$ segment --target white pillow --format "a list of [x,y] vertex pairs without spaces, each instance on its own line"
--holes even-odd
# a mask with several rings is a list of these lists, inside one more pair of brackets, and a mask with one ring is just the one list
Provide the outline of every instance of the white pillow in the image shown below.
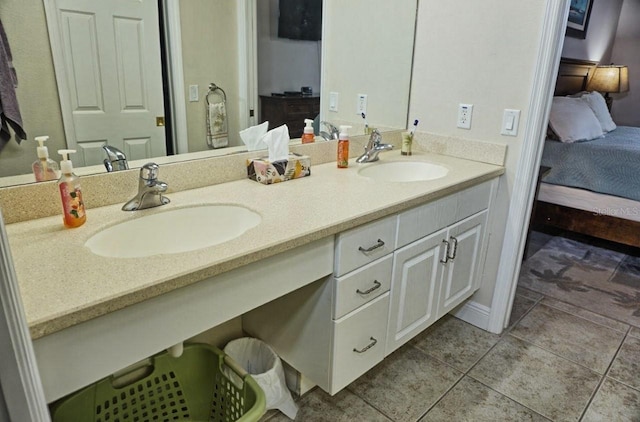
[[593,90],[593,92],[586,94],[581,97],[587,103],[594,113],[596,117],[599,121],[605,134],[613,130],[617,127],[615,123],[612,119],[604,98],[599,92]]
[[578,141],[595,139],[603,136],[603,130],[601,125],[594,113],[587,103],[580,98],[560,97],[554,97],[552,103],[549,120],[549,124],[558,137],[560,141],[568,143]]

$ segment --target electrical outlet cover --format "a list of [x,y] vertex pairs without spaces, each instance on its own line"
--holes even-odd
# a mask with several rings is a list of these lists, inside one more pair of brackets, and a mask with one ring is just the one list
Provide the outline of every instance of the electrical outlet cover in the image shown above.
[[473,104],[459,104],[458,113],[457,127],[465,129],[471,129],[471,123],[473,108]]

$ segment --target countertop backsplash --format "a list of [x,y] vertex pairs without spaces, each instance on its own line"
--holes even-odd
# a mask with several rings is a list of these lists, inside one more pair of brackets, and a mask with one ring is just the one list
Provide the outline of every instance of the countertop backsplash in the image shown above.
[[[246,178],[246,159],[264,155],[266,151],[254,151],[160,165],[159,180],[166,182],[169,187],[167,194]],[[0,205],[5,223],[9,224],[60,214],[60,203],[56,182],[52,181],[0,188]],[[131,170],[82,176],[81,183],[86,208],[89,209],[126,202],[137,193],[139,169]],[[446,137],[416,131],[414,145],[415,149],[503,166],[506,153],[505,145]],[[336,141],[318,141],[312,144],[292,145],[289,151],[310,156],[313,176],[313,166],[336,160]],[[350,150],[350,158],[356,157],[361,154],[368,139],[367,135],[351,135]],[[398,149],[401,143],[401,130],[383,133],[384,142],[392,144]],[[384,152],[380,156],[384,160]]]

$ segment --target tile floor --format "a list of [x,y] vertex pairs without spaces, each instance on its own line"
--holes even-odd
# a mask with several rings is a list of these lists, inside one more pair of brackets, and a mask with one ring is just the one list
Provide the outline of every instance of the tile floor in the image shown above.
[[[491,334],[450,316],[446,316],[409,343],[398,350],[344,390],[332,397],[316,388],[298,400],[300,409],[296,421],[315,422],[391,421],[398,422],[461,421],[640,421],[640,329],[628,325],[519,287],[508,328],[500,335]],[[289,421],[279,412],[271,411],[261,420],[272,422]]]

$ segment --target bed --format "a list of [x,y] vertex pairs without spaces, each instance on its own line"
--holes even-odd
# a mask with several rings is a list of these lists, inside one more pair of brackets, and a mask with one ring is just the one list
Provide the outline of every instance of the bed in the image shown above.
[[[546,140],[541,165],[552,168],[542,177],[532,220],[534,225],[544,225],[630,246],[640,247],[640,128],[610,125],[604,119],[611,116],[596,116],[596,123],[601,123],[600,128],[610,129],[604,134],[599,133],[590,116],[586,119],[574,119],[577,105],[583,107],[579,92],[584,92],[589,78],[596,66],[596,62],[562,59],[560,67],[550,122],[550,137]],[[557,132],[563,132],[563,142],[559,141]],[[592,108],[593,114],[604,113],[597,108]],[[575,139],[570,139],[574,131],[579,132]],[[557,110],[568,110],[569,117]]]

